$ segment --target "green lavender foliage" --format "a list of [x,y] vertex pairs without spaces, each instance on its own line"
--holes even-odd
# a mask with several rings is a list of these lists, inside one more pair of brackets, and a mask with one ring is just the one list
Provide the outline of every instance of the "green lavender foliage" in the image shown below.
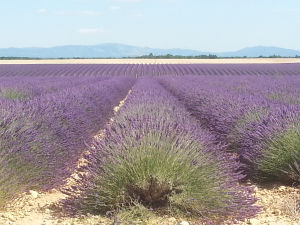
[[265,142],[265,147],[263,150],[264,157],[257,162],[259,170],[265,175],[271,177],[277,177],[284,180],[286,175],[294,180],[300,181],[300,174],[296,175],[296,169],[299,162],[300,154],[300,136],[299,125],[291,127],[275,135]]
[[[150,132],[143,137],[136,146],[128,146],[128,151],[122,156],[116,159],[118,163],[109,162],[104,166],[105,173],[97,178],[95,182],[97,186],[96,192],[98,197],[97,201],[103,202],[103,210],[110,210],[114,208],[121,208],[127,205],[131,205],[136,201],[142,203],[148,207],[156,207],[169,206],[174,208],[178,207],[185,211],[194,212],[198,212],[216,208],[221,208],[225,206],[222,200],[232,198],[227,192],[227,190],[218,189],[219,183],[226,181],[225,177],[218,180],[211,174],[218,174],[219,167],[209,154],[202,154],[198,151],[203,148],[196,141],[192,141],[186,136],[168,135],[168,136],[154,132]],[[90,195],[89,201],[93,201],[94,193]],[[194,159],[197,159],[197,165],[193,164]],[[90,210],[90,203],[87,210]]]
[[7,89],[2,89],[0,92],[0,97],[2,97],[9,100],[20,100],[24,99],[28,97],[28,94],[20,90],[13,88],[5,88]]
[[156,211],[180,212],[184,215],[192,215],[202,219],[207,218],[212,221],[230,219],[242,220],[246,217],[251,217],[257,212],[257,208],[251,205],[256,201],[251,195],[253,190],[238,185],[238,181],[244,176],[235,172],[239,165],[235,160],[227,155],[213,142],[214,138],[211,134],[200,127],[197,121],[193,119],[182,105],[168,92],[156,82],[148,78],[143,78],[134,87],[125,104],[115,117],[113,124],[106,129],[106,135],[104,139],[95,142],[88,159],[90,162],[88,170],[90,175],[80,182],[84,192],[79,196],[74,196],[79,202],[79,207],[83,212],[96,214],[109,213],[115,214],[125,208],[130,208],[135,205],[142,205],[146,208]]

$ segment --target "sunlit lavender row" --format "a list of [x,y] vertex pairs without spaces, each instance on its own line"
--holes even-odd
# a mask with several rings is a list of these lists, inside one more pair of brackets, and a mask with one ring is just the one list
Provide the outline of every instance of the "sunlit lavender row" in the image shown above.
[[42,64],[38,65],[34,64],[30,65],[0,65],[0,76],[47,76],[45,77],[54,76],[109,76],[119,75],[134,76],[144,76],[142,75],[150,76],[173,75],[181,76],[184,75],[278,75],[276,76],[285,75],[300,75],[300,64],[296,63],[289,64],[284,64],[66,64],[68,65],[60,64]]

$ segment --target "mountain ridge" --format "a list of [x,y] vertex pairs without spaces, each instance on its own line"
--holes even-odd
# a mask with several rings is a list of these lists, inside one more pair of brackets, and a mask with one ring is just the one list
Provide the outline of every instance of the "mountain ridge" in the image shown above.
[[272,56],[291,57],[300,56],[300,50],[287,49],[278,47],[266,46],[261,46],[247,47],[236,51],[220,52],[211,52],[177,48],[167,49],[144,47],[140,47],[131,45],[112,43],[104,43],[106,44],[92,45],[68,45],[49,47],[42,48],[38,47],[14,48],[15,47],[5,48],[0,48],[0,57],[17,57],[40,58],[112,58],[135,57],[152,54],[155,55],[167,55],[167,54],[184,56],[213,55],[220,57],[261,57],[259,56],[268,57]]

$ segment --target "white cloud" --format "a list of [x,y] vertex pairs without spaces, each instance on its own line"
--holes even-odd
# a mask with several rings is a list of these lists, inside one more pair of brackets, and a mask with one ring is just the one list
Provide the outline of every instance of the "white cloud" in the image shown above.
[[121,7],[117,6],[112,6],[109,8],[113,11],[117,11],[121,9]]
[[48,10],[43,8],[36,10],[36,13],[40,14],[44,14],[48,12]]
[[93,16],[102,15],[100,14],[102,13],[93,11],[87,10],[82,10],[84,11],[79,11],[78,14],[83,15]]
[[143,17],[143,14],[141,13],[135,13],[137,14],[133,14],[133,16],[138,17]]
[[88,10],[74,11],[69,11],[59,10],[61,11],[56,11],[55,14],[62,16],[74,16],[72,15],[81,16],[97,16],[102,15],[102,13],[95,11]]
[[89,0],[72,0],[75,2],[89,2]]
[[139,2],[142,0],[109,0],[112,2]]
[[298,13],[300,12],[300,8],[280,8],[282,9],[277,9],[271,10],[275,13],[295,13],[293,12]]
[[[140,2],[144,0],[108,0],[111,2],[122,2],[127,3],[125,2],[129,3]],[[162,1],[175,2],[179,0],[177,0],[160,0]]]
[[68,15],[69,15],[69,12],[68,11],[60,10],[58,11],[56,11],[55,14],[63,16]]
[[[130,3],[131,1],[131,3],[136,2],[140,2],[144,0],[108,0],[111,2],[126,2]],[[163,0],[161,1],[165,1],[174,2],[179,0]]]
[[95,34],[104,33],[104,30],[101,28],[82,28],[77,31],[81,34]]

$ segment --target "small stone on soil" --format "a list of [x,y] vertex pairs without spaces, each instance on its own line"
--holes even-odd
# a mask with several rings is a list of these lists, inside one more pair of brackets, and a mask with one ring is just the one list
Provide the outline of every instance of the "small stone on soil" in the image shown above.
[[38,192],[31,190],[29,192],[31,196],[35,199],[36,198],[38,198],[39,194]]

